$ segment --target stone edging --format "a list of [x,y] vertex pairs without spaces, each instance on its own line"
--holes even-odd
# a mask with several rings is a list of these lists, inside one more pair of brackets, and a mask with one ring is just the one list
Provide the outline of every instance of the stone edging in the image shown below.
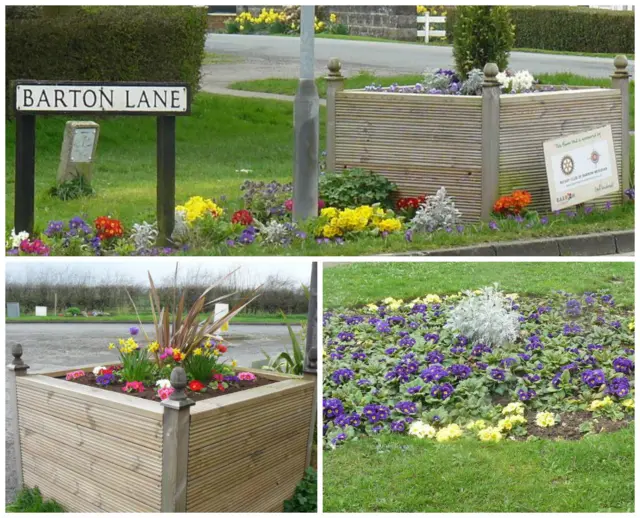
[[624,231],[614,231],[581,235],[535,239],[522,241],[512,241],[489,243],[463,247],[422,251],[414,251],[392,254],[383,254],[390,256],[569,256],[592,256],[628,253],[634,252],[634,229]]

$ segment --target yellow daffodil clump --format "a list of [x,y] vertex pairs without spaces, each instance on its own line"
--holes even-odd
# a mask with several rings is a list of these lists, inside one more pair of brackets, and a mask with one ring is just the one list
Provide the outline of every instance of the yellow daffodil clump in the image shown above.
[[331,13],[329,19],[331,23],[336,23],[337,21],[337,15],[335,13]]
[[[119,352],[127,354],[132,353],[138,349],[139,347],[133,338],[131,337],[125,340],[123,339],[119,339]],[[110,344],[109,349],[113,349],[113,344]]]
[[436,435],[436,431],[434,427],[421,421],[415,421],[411,423],[409,429],[408,434],[415,436],[419,438],[434,438]]
[[155,342],[150,343],[147,348],[151,353],[155,353],[159,350],[160,346],[158,342],[157,341],[153,341]]
[[224,211],[210,199],[206,199],[201,196],[193,196],[183,205],[176,206],[176,211],[184,212],[186,221],[189,225],[209,212],[214,217],[218,217],[222,215]]
[[555,417],[553,413],[549,412],[538,412],[536,416],[536,424],[540,427],[551,427],[555,425]]
[[595,411],[612,405],[613,404],[613,400],[608,396],[607,396],[602,399],[597,399],[591,402],[590,406],[588,408],[589,411]]
[[499,428],[495,427],[488,427],[483,429],[478,432],[478,437],[480,441],[485,442],[498,442],[502,440],[503,436]]
[[426,7],[421,5],[417,5],[416,8],[416,12],[418,15],[422,15],[426,13],[427,12],[427,8]]
[[455,424],[451,424],[437,431],[436,436],[436,442],[448,442],[456,439],[462,436],[463,432],[459,425]]

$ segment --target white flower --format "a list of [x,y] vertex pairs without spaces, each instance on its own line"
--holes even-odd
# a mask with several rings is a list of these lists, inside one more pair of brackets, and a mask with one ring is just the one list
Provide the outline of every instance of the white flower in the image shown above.
[[159,389],[167,388],[171,387],[171,383],[170,380],[166,379],[161,379],[156,382],[156,387]]
[[93,374],[96,376],[100,375],[100,373],[101,371],[106,369],[106,367],[104,366],[98,366],[93,369]]
[[411,423],[409,429],[408,434],[415,436],[419,438],[434,438],[436,435],[436,429],[430,425],[422,422],[423,421],[415,421]]
[[11,243],[11,248],[18,248],[23,240],[29,240],[29,233],[25,231],[21,231],[21,232],[15,235],[15,227],[11,231],[9,242]]

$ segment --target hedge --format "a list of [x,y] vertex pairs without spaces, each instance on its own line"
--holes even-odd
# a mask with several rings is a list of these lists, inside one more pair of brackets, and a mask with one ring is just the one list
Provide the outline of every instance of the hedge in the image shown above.
[[35,16],[6,19],[6,80],[8,109],[13,92],[11,81],[18,79],[106,81],[184,81],[189,83],[195,92],[198,88],[207,26],[206,8],[173,6],[129,7],[112,6],[83,8],[66,15],[46,16],[41,13]]
[[[527,6],[527,7],[511,7],[511,17],[516,29],[514,48],[528,48],[545,50],[596,53],[619,53],[634,54],[634,12],[584,8],[580,7]],[[455,19],[455,7],[447,10],[446,30],[448,41],[452,42]]]

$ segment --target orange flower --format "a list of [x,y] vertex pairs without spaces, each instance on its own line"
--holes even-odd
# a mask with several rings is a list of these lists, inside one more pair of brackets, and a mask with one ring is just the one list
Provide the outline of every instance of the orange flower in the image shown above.
[[499,198],[495,203],[493,208],[494,212],[503,215],[518,215],[531,203],[532,198],[529,192],[522,190],[516,190],[510,195],[506,195]]
[[100,216],[94,221],[94,225],[96,229],[96,233],[98,237],[102,240],[109,239],[115,237],[121,237],[124,233],[122,225],[119,220],[110,218],[106,216]]

